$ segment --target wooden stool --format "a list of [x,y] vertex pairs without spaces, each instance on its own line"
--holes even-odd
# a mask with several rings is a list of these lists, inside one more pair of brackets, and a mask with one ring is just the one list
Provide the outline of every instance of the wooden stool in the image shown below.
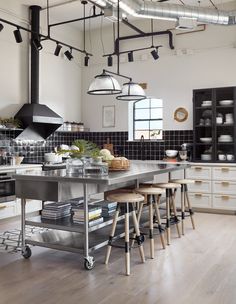
[[180,184],[174,183],[160,183],[152,185],[155,187],[162,188],[166,190],[166,219],[167,239],[167,244],[170,245],[170,220],[171,216],[170,212],[171,208],[172,208],[174,215],[174,219],[177,231],[179,237],[181,237],[180,230],[178,222],[179,222],[177,215],[177,213],[175,203],[175,199],[172,190],[179,188],[181,188]]
[[189,198],[188,193],[188,184],[192,184],[196,181],[188,179],[187,179],[173,179],[175,180],[171,180],[171,182],[182,185],[181,186],[181,217],[182,235],[184,235],[184,224],[186,208],[187,206],[188,208],[187,213],[188,211],[191,219],[192,227],[194,230],[195,228],[195,224],[193,216],[194,214]]
[[150,255],[153,260],[154,257],[154,248],[153,227],[153,206],[154,206],[156,217],[157,222],[160,235],[161,242],[164,250],[165,248],[165,242],[163,234],[163,230],[161,226],[161,219],[160,214],[159,207],[161,196],[165,191],[164,189],[151,187],[144,187],[146,188],[141,188],[135,189],[136,192],[143,195],[145,199],[144,198],[144,202],[139,203],[138,217],[137,215],[138,223],[140,222],[140,221],[143,208],[143,205],[146,204],[149,206],[149,229],[150,249]]
[[119,214],[121,205],[125,205],[125,257],[126,275],[130,275],[130,254],[129,235],[130,231],[129,222],[129,213],[131,209],[131,211],[136,237],[142,262],[145,263],[144,249],[143,251],[142,239],[141,237],[135,210],[134,203],[138,203],[143,202],[144,198],[141,194],[131,193],[119,192],[121,193],[116,193],[108,195],[107,199],[111,201],[117,201],[117,208],[114,216],[113,221],[111,232],[109,238],[105,260],[105,264],[108,264],[112,246],[113,246],[112,242],[114,237]]

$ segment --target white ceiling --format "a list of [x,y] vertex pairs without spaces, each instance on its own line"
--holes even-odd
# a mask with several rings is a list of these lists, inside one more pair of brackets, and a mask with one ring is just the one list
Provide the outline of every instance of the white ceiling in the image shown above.
[[[59,22],[78,18],[83,17],[83,5],[81,4],[81,0],[49,0],[50,12],[50,23]],[[214,7],[215,6],[221,9],[225,9],[225,3],[231,2],[235,3],[235,1],[225,0],[201,0],[199,3],[199,0],[170,0],[164,3],[172,3],[179,4],[184,3],[185,5],[198,6]],[[18,0],[23,5],[39,5],[43,8],[46,8],[47,0]],[[92,28],[98,27],[101,22],[101,18],[95,18],[90,21],[90,23],[87,21],[86,23],[88,28],[89,24]],[[74,23],[70,23],[70,25],[82,30],[82,22],[76,22]],[[86,16],[90,13],[92,14],[92,5],[89,3],[86,7]],[[104,25],[111,23],[108,21],[104,20]],[[100,11],[97,9],[97,13]]]

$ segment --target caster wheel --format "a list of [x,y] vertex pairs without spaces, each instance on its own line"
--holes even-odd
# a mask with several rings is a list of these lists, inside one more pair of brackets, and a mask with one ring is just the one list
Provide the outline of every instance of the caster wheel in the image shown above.
[[145,237],[144,234],[141,234],[140,237],[141,242],[143,243],[145,241]]
[[87,270],[91,270],[95,267],[95,263],[93,259],[89,260],[86,259],[84,262],[84,268]]
[[22,256],[26,259],[30,258],[32,254],[32,252],[29,246],[27,246],[23,249],[25,250],[22,250]]

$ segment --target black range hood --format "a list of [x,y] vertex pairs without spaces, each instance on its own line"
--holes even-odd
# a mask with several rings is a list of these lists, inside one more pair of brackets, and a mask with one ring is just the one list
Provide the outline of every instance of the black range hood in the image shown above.
[[16,139],[42,140],[46,139],[50,135],[63,124],[63,119],[51,109],[45,105],[39,103],[39,52],[34,45],[33,41],[39,40],[40,14],[41,6],[30,6],[31,18],[31,28],[33,32],[31,36],[31,76],[30,74],[31,82],[31,98],[30,103],[24,104],[22,108],[19,110],[15,116],[15,118],[21,121],[24,129],[22,133]]

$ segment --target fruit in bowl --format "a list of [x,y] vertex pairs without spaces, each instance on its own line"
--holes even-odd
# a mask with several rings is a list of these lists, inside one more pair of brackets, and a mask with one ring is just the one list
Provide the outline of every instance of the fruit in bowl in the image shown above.
[[167,157],[172,158],[176,157],[178,153],[178,151],[176,150],[166,150],[165,152],[167,156]]

